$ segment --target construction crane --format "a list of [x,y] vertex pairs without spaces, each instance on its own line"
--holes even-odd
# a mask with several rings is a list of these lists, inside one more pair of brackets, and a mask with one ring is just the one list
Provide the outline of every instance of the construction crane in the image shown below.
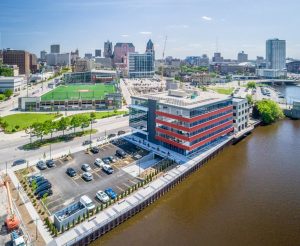
[[163,49],[162,58],[163,62],[161,72],[161,82],[163,79],[164,65],[165,52],[167,39],[167,35],[165,38]]
[[8,231],[12,231],[18,229],[20,224],[20,222],[15,213],[13,207],[12,203],[12,199],[9,186],[9,181],[7,176],[6,175],[3,179],[3,182],[0,186],[4,186],[5,187],[7,191],[8,205],[7,217],[6,218],[5,223],[7,227]]

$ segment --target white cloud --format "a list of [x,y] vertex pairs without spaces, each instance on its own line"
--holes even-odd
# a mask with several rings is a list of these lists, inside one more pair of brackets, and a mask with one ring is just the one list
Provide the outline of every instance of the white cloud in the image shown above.
[[202,16],[202,20],[207,21],[212,21],[212,17],[206,16]]
[[127,34],[122,34],[121,37],[129,37],[129,35]]
[[167,27],[171,28],[175,28],[173,29],[179,28],[183,28],[184,29],[189,28],[189,25],[184,24],[181,24],[177,25],[170,25]]
[[141,31],[140,34],[145,35],[151,35],[153,33],[149,31]]

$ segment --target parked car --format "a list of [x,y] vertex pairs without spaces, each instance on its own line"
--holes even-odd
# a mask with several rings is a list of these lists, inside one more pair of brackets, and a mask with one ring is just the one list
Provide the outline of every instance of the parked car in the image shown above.
[[85,172],[82,174],[82,178],[87,181],[92,181],[93,179],[93,175],[89,172]]
[[40,186],[35,190],[34,195],[36,195],[42,191],[45,190],[50,189],[52,187],[51,183],[47,182],[49,183],[46,183]]
[[99,147],[92,147],[91,150],[92,153],[95,154],[99,153],[100,150]]
[[111,163],[115,163],[116,161],[116,160],[113,156],[109,156],[108,158]]
[[73,177],[77,175],[77,171],[76,173],[75,169],[71,168],[67,168],[67,169],[66,173],[71,177]]
[[108,202],[110,198],[109,197],[106,193],[100,190],[96,193],[96,198],[100,201],[104,203]]
[[107,158],[102,158],[103,162],[108,165],[110,164],[110,160],[106,157]]
[[47,160],[46,163],[47,167],[50,168],[55,167],[56,166],[54,161],[51,159],[52,160]]
[[90,168],[89,164],[82,164],[81,169],[86,172],[92,171],[91,170],[91,166]]
[[122,135],[126,133],[125,131],[121,130],[119,132],[118,130],[118,135]]
[[95,159],[95,160],[94,164],[99,167],[101,168],[105,163],[99,158]]
[[89,140],[85,140],[83,143],[83,145],[88,145],[92,143],[93,142]]
[[26,163],[27,161],[24,159],[17,159],[19,160],[15,160],[12,165],[13,166],[21,165]]
[[126,152],[120,149],[119,149],[117,150],[116,151],[116,156],[120,157],[121,158],[125,158],[126,156]]
[[46,193],[48,195],[46,196],[51,196],[53,193],[54,192],[50,189],[46,189],[48,190],[44,190],[37,194],[37,199],[39,199],[43,198]]
[[31,186],[32,182],[36,181],[34,182],[39,182],[40,180],[44,180],[45,178],[44,177],[40,175],[35,175],[37,176],[32,176],[28,178],[28,180]]
[[84,205],[85,205],[88,210],[91,210],[95,209],[95,205],[91,199],[86,195],[84,195],[80,197],[80,202]]
[[40,162],[39,160],[36,166],[41,170],[43,170],[47,169],[47,166],[45,162],[41,160]]
[[106,164],[102,166],[102,170],[108,174],[112,174],[114,172],[113,168],[109,165]]
[[107,190],[106,188],[104,192],[112,199],[115,199],[117,196],[116,192],[113,191],[112,188],[108,188]]
[[110,134],[109,133],[108,138],[112,138],[116,136],[116,134],[112,134],[114,133]]
[[37,187],[37,188],[45,184],[50,183],[49,180],[45,179],[43,180],[42,180],[36,183]]

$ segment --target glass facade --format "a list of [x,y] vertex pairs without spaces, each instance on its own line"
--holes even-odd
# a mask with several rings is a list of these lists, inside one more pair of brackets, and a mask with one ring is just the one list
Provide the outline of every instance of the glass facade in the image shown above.
[[153,77],[154,73],[154,58],[153,53],[149,52],[144,53],[146,54],[130,53],[128,55],[128,76],[131,78],[142,78]]

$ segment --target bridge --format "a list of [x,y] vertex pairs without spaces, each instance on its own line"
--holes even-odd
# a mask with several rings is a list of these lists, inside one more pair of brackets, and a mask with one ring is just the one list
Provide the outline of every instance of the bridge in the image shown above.
[[295,85],[298,84],[300,85],[300,80],[296,80],[280,79],[265,79],[261,80],[251,80],[254,81],[257,83],[264,83],[274,85],[276,84],[281,85],[288,84],[292,85],[291,84]]

